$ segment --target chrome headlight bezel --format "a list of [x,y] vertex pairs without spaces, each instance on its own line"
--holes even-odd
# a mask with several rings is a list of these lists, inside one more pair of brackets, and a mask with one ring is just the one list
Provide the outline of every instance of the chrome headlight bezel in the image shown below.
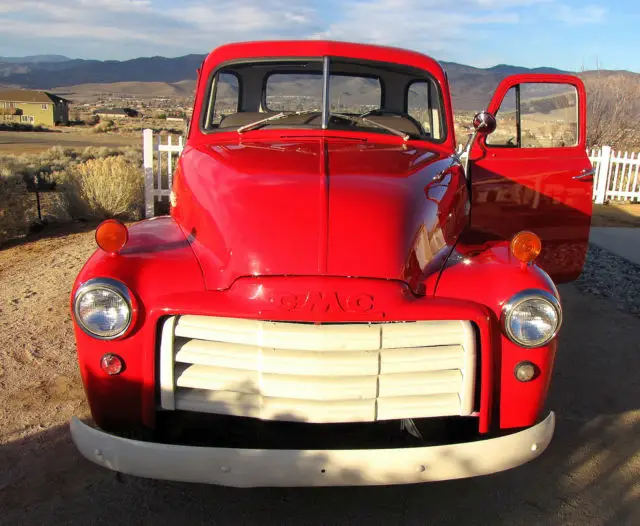
[[[101,340],[113,340],[119,338],[127,332],[131,325],[133,317],[131,297],[129,290],[122,282],[111,278],[95,278],[87,281],[78,288],[74,296],[74,306],[73,310],[76,323],[84,333],[94,338]],[[125,302],[128,307],[128,315],[124,327],[115,334],[105,335],[93,332],[86,324],[79,314],[79,306],[81,298],[88,293],[100,289],[105,289],[119,296]]]
[[[557,297],[548,291],[540,289],[528,289],[520,292],[511,297],[503,306],[501,314],[501,322],[503,333],[507,336],[509,340],[523,348],[531,349],[545,346],[556,337],[562,325],[562,309],[559,301]],[[557,317],[557,324],[553,332],[543,341],[532,344],[518,340],[512,332],[510,323],[513,312],[521,305],[532,299],[541,300],[545,301],[552,306],[556,313]]]

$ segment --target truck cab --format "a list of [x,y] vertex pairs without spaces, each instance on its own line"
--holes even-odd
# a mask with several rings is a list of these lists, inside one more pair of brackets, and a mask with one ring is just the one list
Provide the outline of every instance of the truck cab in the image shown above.
[[231,43],[214,50],[200,67],[188,137],[174,174],[170,214],[126,226],[115,219],[103,222],[95,231],[98,247],[75,280],[71,301],[79,361],[93,422],[71,421],[72,437],[83,456],[107,468],[140,476],[238,486],[297,486],[412,483],[476,476],[515,467],[541,455],[553,436],[555,415],[544,409],[563,315],[556,285],[579,277],[587,250],[593,177],[585,146],[585,90],[579,78],[566,75],[517,75],[503,79],[487,109],[476,116],[466,149],[460,151],[447,76],[438,62],[419,53],[389,47],[325,41]]

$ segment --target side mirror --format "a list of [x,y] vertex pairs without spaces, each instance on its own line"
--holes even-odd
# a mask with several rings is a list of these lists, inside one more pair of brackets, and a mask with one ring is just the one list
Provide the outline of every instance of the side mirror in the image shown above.
[[481,134],[486,135],[491,134],[496,128],[496,119],[494,115],[486,111],[482,111],[474,116],[473,122],[473,126],[477,134]]
[[[466,177],[469,178],[469,161],[474,159],[470,159],[469,157],[472,145],[478,136],[486,136],[495,131],[497,124],[495,116],[489,112],[483,111],[474,116],[473,123],[474,133],[469,136],[467,143],[462,151],[461,158]],[[480,147],[482,151],[486,150],[480,141]]]

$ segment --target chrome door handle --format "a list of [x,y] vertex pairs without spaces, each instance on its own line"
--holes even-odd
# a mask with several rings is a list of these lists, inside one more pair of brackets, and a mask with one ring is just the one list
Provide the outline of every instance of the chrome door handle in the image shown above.
[[584,169],[580,174],[573,177],[574,180],[578,180],[582,182],[592,182],[596,172],[597,171],[593,168],[589,169]]

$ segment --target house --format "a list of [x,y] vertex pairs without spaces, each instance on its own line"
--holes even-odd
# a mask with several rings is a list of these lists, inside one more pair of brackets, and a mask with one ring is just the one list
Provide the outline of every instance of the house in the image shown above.
[[109,119],[120,118],[139,117],[140,115],[138,111],[134,109],[130,108],[101,108],[94,111],[94,114],[102,118],[111,118]]
[[13,89],[13,90],[0,90],[0,122],[16,122],[35,125],[52,126],[60,124],[67,125],[69,120],[69,100],[44,91]]

